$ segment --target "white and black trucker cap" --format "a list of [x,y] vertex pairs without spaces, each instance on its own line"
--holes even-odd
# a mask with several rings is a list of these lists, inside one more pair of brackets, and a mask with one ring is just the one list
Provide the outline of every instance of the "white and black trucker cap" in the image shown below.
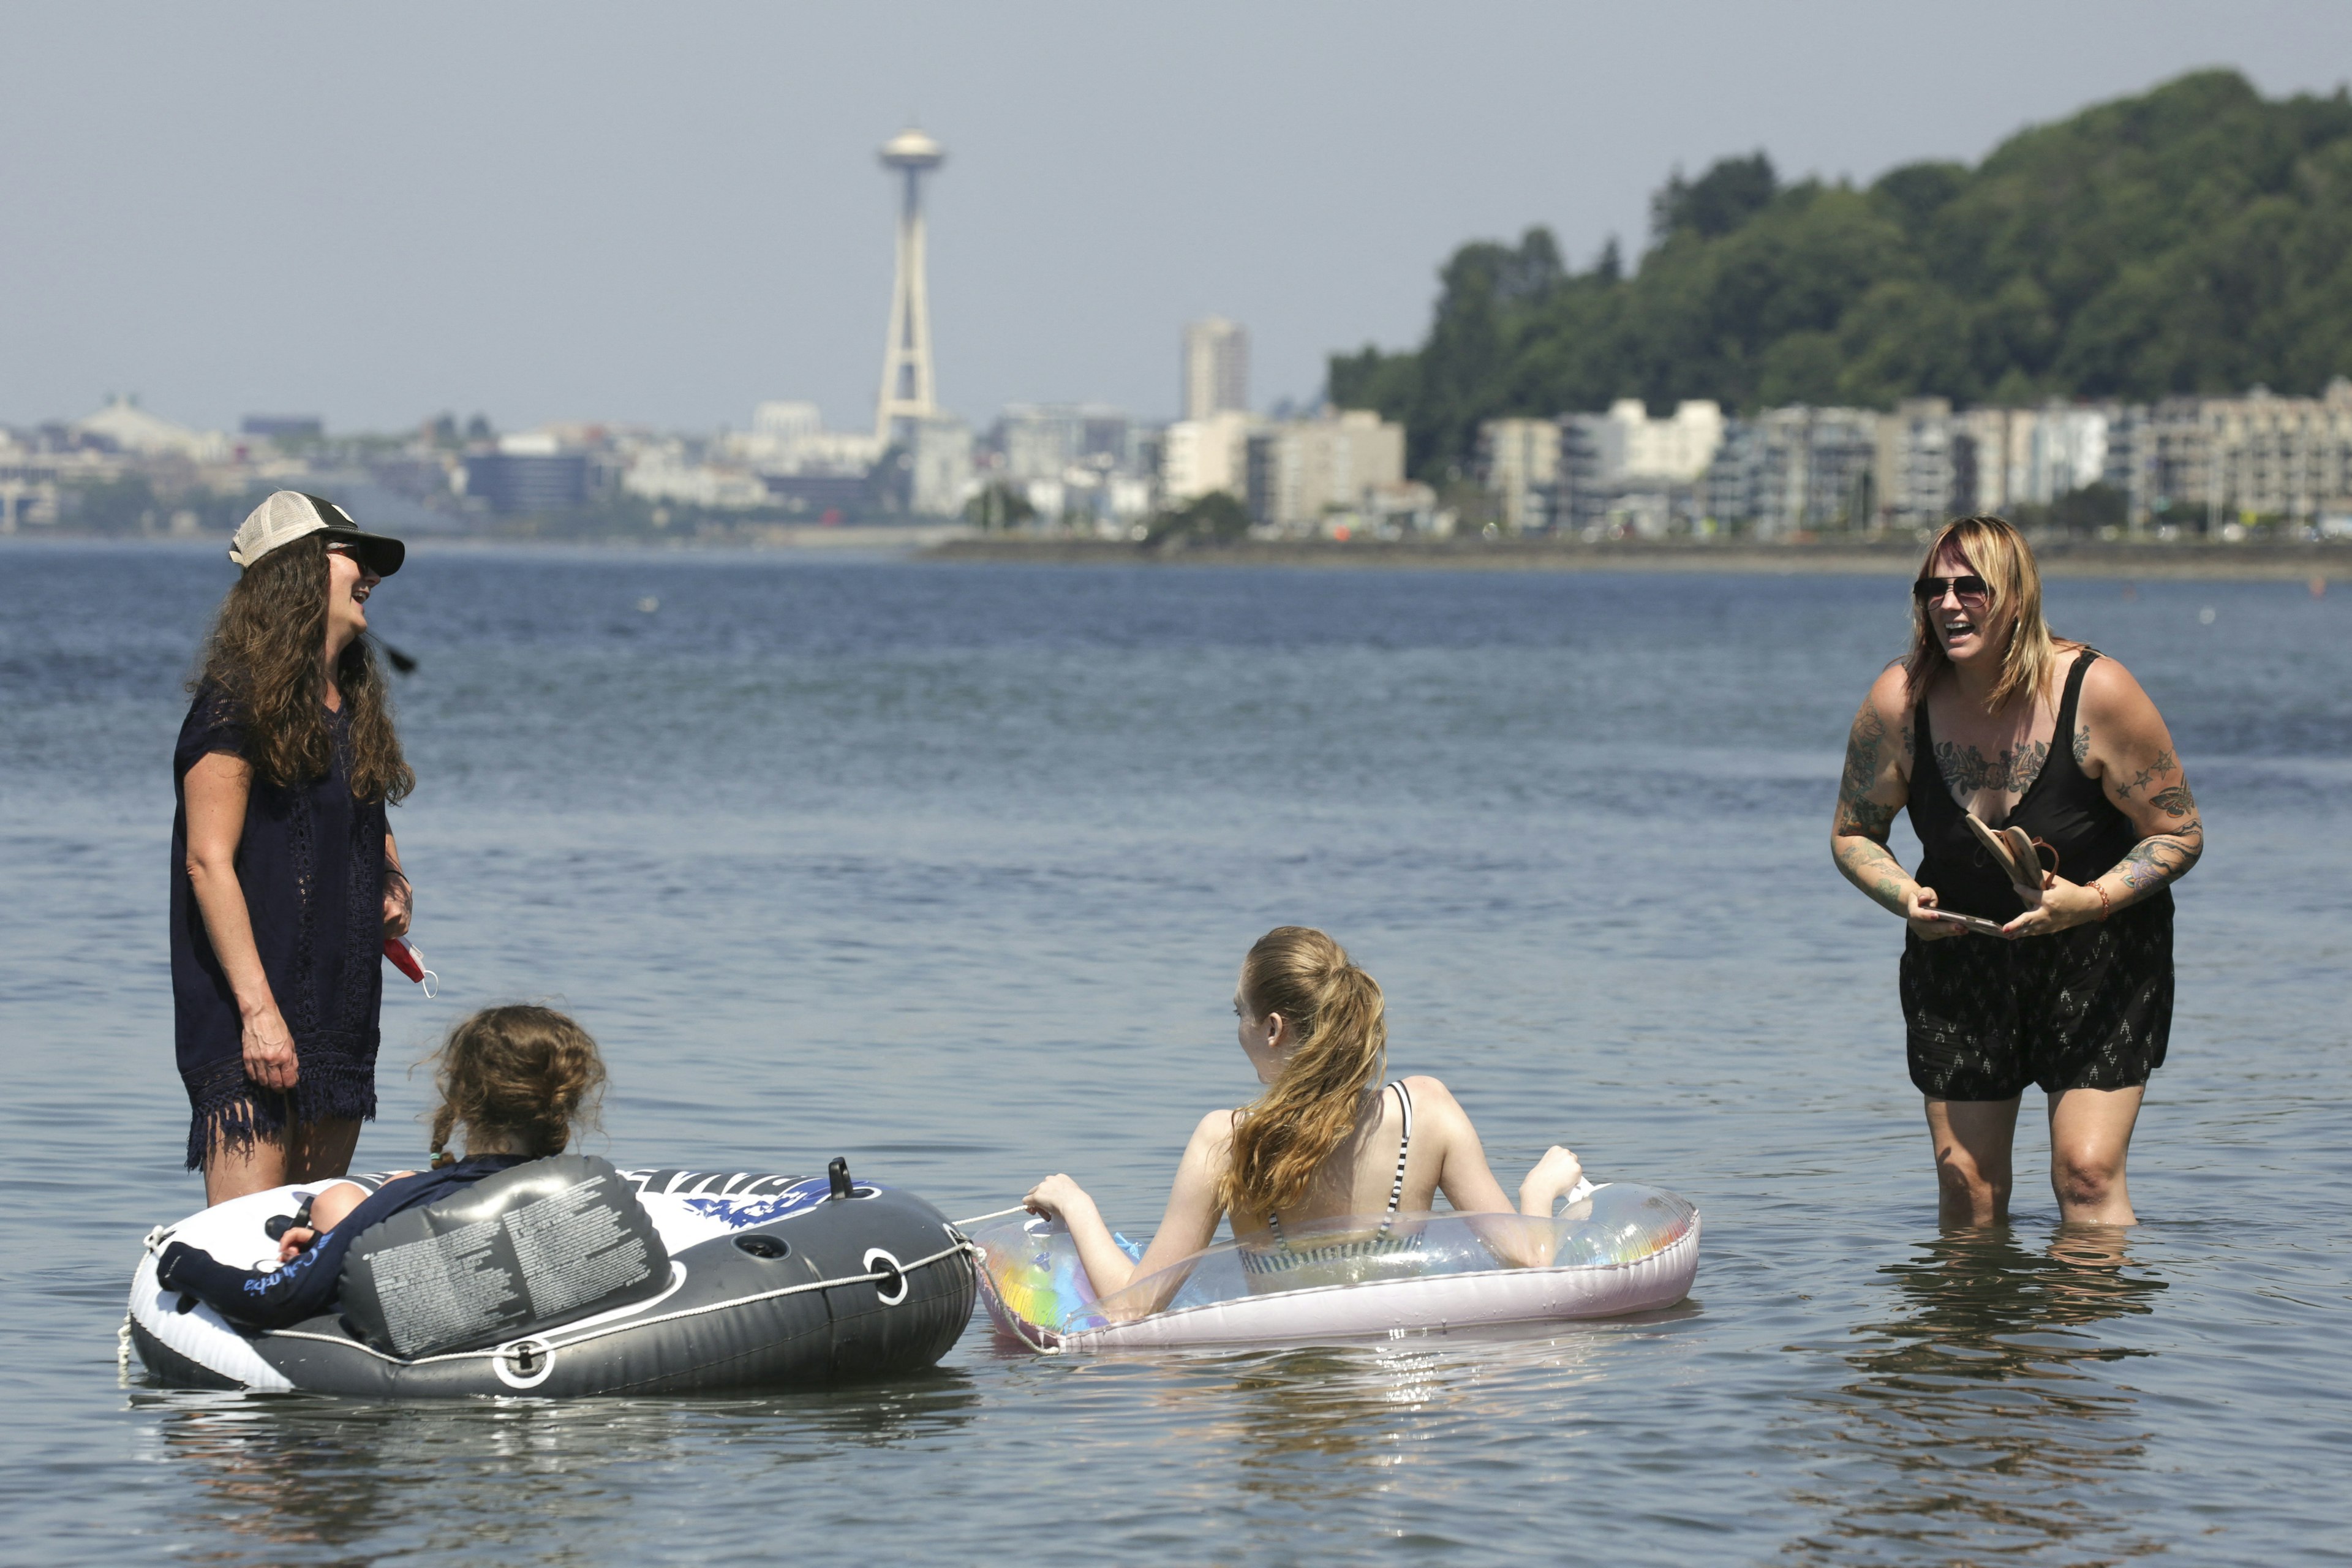
[[234,536],[228,553],[231,562],[246,569],[273,550],[314,532],[325,532],[329,543],[349,546],[369,570],[383,578],[397,573],[404,560],[404,546],[399,540],[362,531],[343,509],[316,495],[280,489],[268,495],[244,521]]

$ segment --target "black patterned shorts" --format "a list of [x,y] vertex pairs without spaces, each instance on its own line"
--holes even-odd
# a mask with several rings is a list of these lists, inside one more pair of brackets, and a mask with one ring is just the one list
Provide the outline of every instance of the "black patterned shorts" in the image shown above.
[[2166,1057],[2173,1004],[2172,901],[2168,889],[2101,922],[2090,922],[2045,937],[2010,942],[1969,934],[1927,942],[1909,934],[1900,969],[1900,996],[1907,1027],[1908,1067],[1914,1084],[1929,1098],[1964,1101],[2009,1100],[2032,1082],[2050,1094],[2074,1088],[2114,1089],[2143,1085]]

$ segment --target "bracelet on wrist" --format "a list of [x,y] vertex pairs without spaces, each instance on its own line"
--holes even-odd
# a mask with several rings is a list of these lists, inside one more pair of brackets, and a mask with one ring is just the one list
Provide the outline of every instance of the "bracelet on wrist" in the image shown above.
[[2107,920],[2112,911],[2111,902],[2108,894],[2100,881],[2095,880],[2090,886],[2098,895],[2101,906],[2098,919],[2103,922]]

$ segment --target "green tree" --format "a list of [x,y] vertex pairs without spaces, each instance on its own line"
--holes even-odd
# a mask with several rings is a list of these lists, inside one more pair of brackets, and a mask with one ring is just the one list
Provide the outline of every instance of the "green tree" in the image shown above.
[[2235,391],[2256,383],[2307,394],[2352,369],[2352,102],[2345,92],[2266,100],[2236,72],[2212,69],[2019,133],[1975,166],[1935,161],[1893,169],[1865,188],[1808,180],[1783,185],[1764,153],[1719,161],[1695,180],[1675,174],[1653,201],[1653,244],[1628,275],[1613,241],[1589,272],[1566,271],[1549,231],[1530,228],[1516,247],[1485,240],[1464,246],[1444,266],[1429,332],[1416,350],[1392,353],[1370,345],[1329,361],[1330,399],[1404,422],[1412,470],[1435,482],[1466,467],[1483,419],[1600,408],[1625,395],[1659,405],[1707,396],[1738,410],[1794,401],[1886,406],[1903,396],[1938,395],[1964,403],[2079,396],[2154,399],[2172,393]]

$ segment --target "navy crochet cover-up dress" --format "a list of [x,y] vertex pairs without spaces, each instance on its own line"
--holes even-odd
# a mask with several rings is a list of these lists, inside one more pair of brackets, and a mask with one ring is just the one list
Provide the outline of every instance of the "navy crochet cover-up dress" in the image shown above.
[[208,753],[245,754],[246,736],[238,708],[226,693],[209,686],[198,691],[178,737],[173,763],[176,805],[172,849],[171,942],[178,1068],[192,1104],[186,1168],[201,1170],[215,1142],[247,1149],[257,1137],[282,1142],[289,1123],[373,1117],[382,990],[382,917],[387,823],[385,802],[353,798],[347,711],[329,714],[333,760],[327,774],[291,788],[269,784],[256,768],[236,864],[262,966],[296,1048],[298,1082],[290,1091],[269,1090],[247,1078],[243,1062],[242,1019],[234,993],[213,950],[187,870],[186,773]]

